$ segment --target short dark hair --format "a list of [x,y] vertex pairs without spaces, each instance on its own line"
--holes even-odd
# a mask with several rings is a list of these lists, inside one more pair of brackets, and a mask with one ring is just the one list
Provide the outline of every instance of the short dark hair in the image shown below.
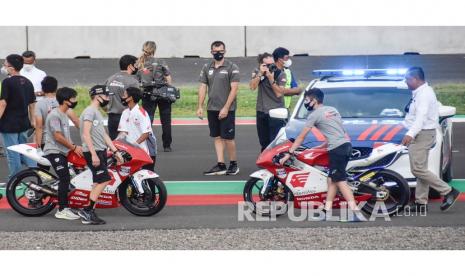
[[259,64],[262,64],[264,59],[269,57],[273,57],[272,56],[270,53],[266,52],[265,53],[258,55],[257,60]]
[[276,48],[273,52],[273,57],[276,62],[279,58],[283,58],[283,57],[290,54],[289,50],[286,50],[288,49],[281,47]]
[[59,104],[61,105],[65,102],[63,101],[68,101],[72,98],[77,97],[77,93],[76,90],[73,89],[68,87],[62,87],[58,89],[56,94],[56,98]]
[[24,58],[28,58],[33,57],[35,60],[36,56],[35,52],[28,50],[29,51],[24,51],[22,54],[22,55]]
[[323,103],[324,97],[324,92],[317,88],[313,88],[309,90],[305,90],[304,97],[310,97],[314,99],[316,99],[319,104]]
[[218,47],[223,46],[224,50],[225,48],[226,50],[225,43],[221,41],[214,41],[213,43],[212,41],[211,48],[212,51],[213,47]]
[[131,55],[125,55],[120,58],[119,63],[120,70],[127,70],[127,69],[129,65],[133,65],[137,62],[137,58],[135,56]]
[[23,57],[17,54],[11,54],[6,57],[6,60],[15,70],[19,72],[23,67],[24,63],[24,61]]
[[425,79],[425,75],[423,69],[420,67],[412,67],[407,70],[406,76],[410,76],[421,80],[424,81]]
[[141,100],[142,96],[142,94],[141,90],[135,87],[128,87],[126,90],[128,97],[132,97],[135,103],[137,103]]
[[46,76],[41,82],[42,91],[45,93],[52,93],[57,91],[58,83],[57,79],[55,77],[51,76]]

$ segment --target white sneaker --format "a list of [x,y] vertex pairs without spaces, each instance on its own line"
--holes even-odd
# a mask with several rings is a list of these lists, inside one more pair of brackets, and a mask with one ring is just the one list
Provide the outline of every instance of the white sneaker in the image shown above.
[[78,215],[73,212],[72,212],[70,208],[65,208],[61,211],[57,210],[57,211],[55,215],[56,218],[61,219],[72,220],[76,220],[80,218]]

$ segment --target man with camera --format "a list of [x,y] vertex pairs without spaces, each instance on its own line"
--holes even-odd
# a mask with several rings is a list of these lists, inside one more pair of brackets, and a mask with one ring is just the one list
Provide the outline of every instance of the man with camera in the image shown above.
[[158,105],[162,130],[162,139],[164,152],[172,152],[171,143],[172,143],[171,124],[171,115],[172,109],[171,105],[179,98],[179,90],[172,86],[172,79],[170,70],[166,63],[161,60],[155,58],[155,53],[157,47],[155,41],[146,41],[143,45],[142,51],[143,52],[138,61],[138,68],[140,69],[138,76],[141,82],[145,96],[142,99],[142,107],[146,110],[149,115],[151,122],[153,122],[156,109]]
[[285,107],[283,95],[291,89],[285,87],[287,82],[287,77],[284,70],[286,62],[289,58],[289,51],[281,47],[274,50],[273,55],[266,53],[258,56],[259,68],[252,73],[252,78],[249,84],[251,90],[256,90],[258,87],[256,110],[256,123],[258,136],[262,151],[268,146],[270,142],[274,140],[279,131],[285,124],[284,120],[274,119],[269,116],[269,110],[276,108]]

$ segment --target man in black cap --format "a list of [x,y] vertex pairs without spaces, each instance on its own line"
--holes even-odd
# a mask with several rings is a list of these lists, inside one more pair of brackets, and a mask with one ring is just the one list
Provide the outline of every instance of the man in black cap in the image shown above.
[[95,213],[95,205],[100,195],[111,180],[108,170],[107,163],[107,147],[109,147],[117,159],[118,163],[123,163],[122,157],[105,130],[103,117],[99,110],[99,107],[105,107],[109,102],[109,89],[104,85],[97,85],[92,87],[89,92],[91,99],[91,103],[82,113],[80,117],[80,130],[81,138],[83,143],[82,147],[84,156],[88,166],[92,173],[94,185],[90,194],[89,205],[78,211],[78,215],[82,218],[82,224],[93,224],[91,225],[105,224],[105,221],[97,217]]

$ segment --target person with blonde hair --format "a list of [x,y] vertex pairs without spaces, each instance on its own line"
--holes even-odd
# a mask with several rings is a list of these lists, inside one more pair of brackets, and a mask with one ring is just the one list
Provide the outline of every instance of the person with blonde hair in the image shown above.
[[171,134],[171,106],[172,102],[165,98],[157,97],[152,94],[153,90],[172,84],[172,79],[170,70],[164,61],[155,58],[155,54],[157,47],[156,43],[153,41],[147,41],[143,44],[142,53],[138,60],[137,66],[139,70],[138,75],[140,81],[144,87],[144,96],[142,99],[142,107],[146,110],[149,115],[151,122],[153,122],[156,109],[158,105],[162,129],[162,135],[163,147],[165,152],[171,152],[172,135]]

